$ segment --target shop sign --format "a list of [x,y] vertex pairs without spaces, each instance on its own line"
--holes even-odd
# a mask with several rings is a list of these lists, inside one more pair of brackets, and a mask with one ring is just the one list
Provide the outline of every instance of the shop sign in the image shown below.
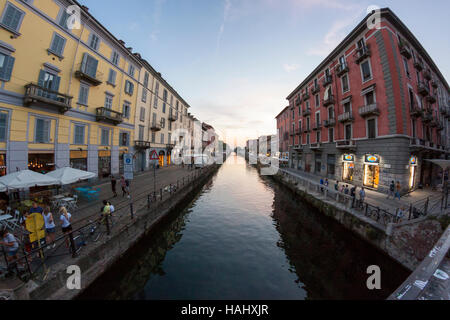
[[417,158],[416,156],[412,156],[410,159],[410,165],[416,166],[417,164],[418,163]]
[[380,163],[380,159],[379,156],[373,155],[366,155],[365,158],[365,162],[368,164],[378,164]]
[[348,162],[354,162],[354,155],[346,154],[343,157],[343,161]]
[[133,161],[133,154],[128,153],[123,155],[124,163],[124,175],[125,179],[132,180],[133,178],[133,166],[134,168]]

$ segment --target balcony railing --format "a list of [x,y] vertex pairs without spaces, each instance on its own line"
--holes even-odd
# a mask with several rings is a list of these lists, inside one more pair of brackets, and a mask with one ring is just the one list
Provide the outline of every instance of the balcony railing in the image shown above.
[[310,96],[308,91],[303,94],[303,99],[304,101],[310,99]]
[[305,109],[303,112],[303,116],[309,116],[311,113],[311,109],[309,108]]
[[295,136],[296,135],[295,130],[293,131],[291,131],[289,135],[291,136]]
[[417,60],[415,61],[414,62],[414,66],[419,72],[423,70],[423,63],[421,61]]
[[435,103],[437,100],[435,96],[431,93],[426,97],[427,102],[429,102],[431,104]]
[[311,132],[311,128],[309,127],[305,127],[303,130],[304,133],[308,133]]
[[423,96],[427,96],[429,93],[429,88],[427,84],[422,81],[419,81],[418,86],[418,90],[419,94],[421,94]]
[[302,128],[297,128],[295,132],[296,135],[299,136],[301,135],[303,131],[302,132]]
[[323,100],[323,105],[326,107],[330,105],[335,103],[335,100],[334,95],[329,95],[328,98]]
[[173,143],[168,143],[166,146],[168,150],[172,150],[175,146],[175,144]]
[[437,87],[438,89],[438,84],[436,80],[432,80],[430,83],[432,87],[436,89]]
[[408,59],[410,59],[412,56],[410,47],[404,42],[402,41],[400,41],[399,44],[400,53],[405,57]]
[[342,123],[354,121],[354,119],[351,113],[349,112],[345,112],[341,114],[338,117],[338,121]]
[[426,111],[423,115],[422,120],[425,123],[429,123],[433,120],[433,116],[431,112]]
[[423,71],[423,77],[428,80],[431,80],[432,79],[430,70],[428,69],[427,69]]
[[301,104],[301,100],[300,97],[296,99],[295,102],[296,106],[299,106]]
[[314,150],[315,149],[320,149],[322,146],[320,142],[318,143],[311,143],[310,145],[310,149]]
[[410,113],[411,117],[418,117],[422,116],[423,112],[424,111],[415,104],[414,104],[410,106]]
[[379,116],[380,112],[380,111],[376,103],[368,105],[364,106],[363,106],[359,108],[359,113],[361,117],[366,117],[374,115]]
[[77,67],[75,74],[75,77],[79,78],[81,80],[88,82],[93,85],[96,86],[100,85],[103,81],[102,82],[103,75],[102,73],[98,71],[94,72],[87,70],[86,66],[80,63]]
[[155,131],[154,132],[162,130],[161,129],[161,124],[156,122],[152,122],[150,126],[151,131]]
[[426,142],[425,144],[425,140],[417,138],[413,138],[411,139],[410,148],[417,150],[419,150],[425,148]]
[[316,94],[316,93],[320,92],[320,86],[318,85],[314,85],[311,91],[312,94]]
[[331,127],[335,126],[336,122],[337,121],[333,118],[331,118],[327,120],[324,120],[324,127]]
[[347,64],[345,63],[343,64],[339,64],[336,69],[336,73],[339,77],[348,72],[349,70],[349,68]]
[[322,124],[320,123],[316,123],[313,127],[314,132],[315,131],[323,129],[322,128]]
[[323,87],[325,87],[332,83],[332,76],[330,75],[325,75],[323,82],[322,81]]
[[96,121],[100,121],[112,123],[115,125],[117,125],[123,122],[123,117],[122,113],[103,107],[100,107],[96,109]]
[[35,84],[31,83],[25,86],[25,90],[24,101],[25,105],[29,105],[37,103],[45,107],[56,108],[60,113],[64,113],[71,109],[71,103],[72,97],[58,92],[47,89]]
[[147,141],[137,140],[135,142],[135,148],[138,149],[149,149],[151,146],[150,142]]
[[433,117],[430,123],[430,126],[434,128],[437,128],[439,125],[439,120],[437,118]]
[[355,62],[358,64],[368,57],[370,57],[371,53],[370,49],[370,45],[365,45],[365,46],[357,48],[355,53],[354,56]]
[[440,131],[444,130],[444,122],[442,121],[438,121],[438,124],[436,129],[438,130],[436,131]]
[[336,148],[341,149],[348,149],[346,150],[354,149],[356,148],[356,144],[355,141],[351,140],[341,140],[336,142]]
[[172,122],[174,122],[178,120],[178,115],[176,114],[170,113],[168,117],[168,120]]

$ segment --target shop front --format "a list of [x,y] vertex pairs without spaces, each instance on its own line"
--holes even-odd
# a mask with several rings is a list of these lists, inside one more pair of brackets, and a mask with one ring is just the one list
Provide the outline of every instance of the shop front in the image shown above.
[[28,169],[42,174],[45,174],[54,170],[55,170],[55,165],[54,154],[53,152],[49,153],[29,153],[28,156]]
[[343,157],[343,169],[342,171],[343,175],[342,177],[343,181],[352,182],[353,182],[354,177],[355,157],[353,154],[344,154]]
[[312,156],[312,154],[311,153],[307,153],[305,156],[305,171],[307,172],[311,172]]
[[110,176],[111,174],[111,151],[107,150],[102,150],[104,151],[99,151],[98,156],[98,168],[99,178],[106,178]]
[[159,153],[159,165],[161,168],[164,167],[165,152],[161,150]]
[[364,186],[373,189],[378,189],[379,185],[380,163],[380,157],[376,155],[368,154],[369,155],[365,155],[364,162]]
[[409,169],[409,188],[410,190],[414,189],[416,182],[416,177],[418,162],[418,160],[416,156],[411,156],[410,160]]
[[87,171],[87,151],[77,150],[78,151],[72,150],[70,152],[70,165],[72,168]]
[[6,154],[0,154],[0,176],[3,176],[7,174],[6,158]]
[[318,152],[317,152],[315,154],[315,172],[316,174],[320,174],[322,170],[321,171],[322,165],[322,153]]

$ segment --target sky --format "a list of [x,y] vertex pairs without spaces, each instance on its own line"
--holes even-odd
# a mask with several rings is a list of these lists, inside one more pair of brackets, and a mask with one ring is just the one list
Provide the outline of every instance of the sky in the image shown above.
[[243,146],[247,139],[253,139],[263,135],[276,133],[275,116],[288,104],[286,98],[366,15],[368,6],[389,7],[406,24],[430,55],[448,82],[450,71],[450,40],[445,35],[449,28],[450,0],[425,1],[421,0],[373,0],[369,1],[339,0],[112,0],[80,0],[99,21],[119,39],[125,40],[127,46],[140,53],[191,106],[190,112],[199,119],[214,126],[222,139],[231,144]]

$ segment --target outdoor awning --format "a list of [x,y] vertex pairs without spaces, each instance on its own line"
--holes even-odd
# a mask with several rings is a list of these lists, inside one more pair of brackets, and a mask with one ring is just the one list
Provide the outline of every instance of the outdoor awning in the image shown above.
[[47,172],[46,176],[53,178],[59,181],[62,185],[66,185],[70,184],[75,183],[81,180],[85,180],[93,178],[97,176],[97,174],[90,172],[76,169],[69,167],[64,167],[48,173]]
[[4,185],[8,189],[23,189],[38,186],[43,186],[58,185],[60,184],[58,180],[48,176],[29,170],[24,170],[16,172],[0,177],[0,185]]
[[328,100],[329,95],[329,91],[331,86],[329,86],[325,89],[324,96],[324,100]]
[[0,185],[0,192],[4,192],[7,191],[7,187],[5,185],[1,184]]
[[418,105],[420,108],[420,109],[424,108],[422,106],[422,101],[420,97],[416,94],[415,94]]
[[446,170],[450,168],[450,160],[440,159],[436,159],[428,160],[430,159],[425,159],[425,161],[431,162],[436,165],[440,166],[443,170]]

